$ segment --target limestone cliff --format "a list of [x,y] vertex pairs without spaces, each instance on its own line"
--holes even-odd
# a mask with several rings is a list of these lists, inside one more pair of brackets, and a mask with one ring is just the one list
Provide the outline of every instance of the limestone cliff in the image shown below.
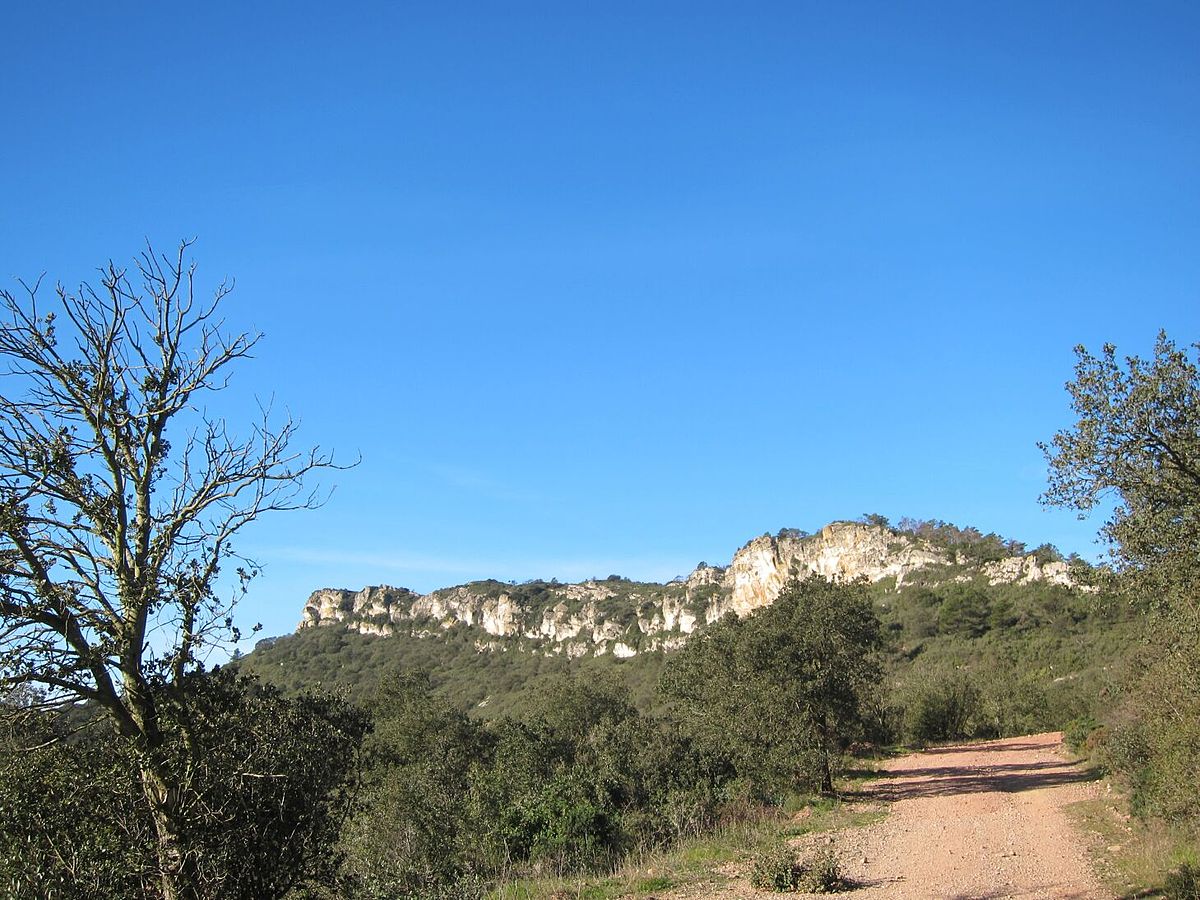
[[961,560],[954,551],[908,534],[876,525],[836,521],[812,536],[790,530],[755,538],[736,552],[728,568],[701,564],[685,579],[665,584],[639,583],[616,578],[575,584],[476,582],[419,595],[405,588],[374,586],[358,591],[323,589],[311,594],[298,627],[340,624],[366,634],[387,635],[399,629],[418,635],[462,625],[479,630],[479,649],[502,649],[508,641],[524,641],[543,652],[577,656],[606,653],[627,657],[646,650],[676,648],[702,623],[711,623],[731,612],[742,616],[773,602],[789,578],[816,575],[832,580],[865,579],[873,584],[889,579],[897,590],[916,574],[945,572],[946,580],[985,579],[989,584],[1044,582],[1073,586],[1066,563],[1040,561],[1031,554],[975,564]]
[[912,572],[933,564],[945,564],[953,561],[948,552],[935,550],[921,542],[879,526],[840,522],[831,524],[812,536],[767,535],[754,539],[736,553],[723,581],[726,596],[706,609],[705,620],[711,623],[729,611],[742,615],[773,602],[785,582],[794,576],[818,575],[830,580],[865,578],[873,583],[892,576],[899,587]]

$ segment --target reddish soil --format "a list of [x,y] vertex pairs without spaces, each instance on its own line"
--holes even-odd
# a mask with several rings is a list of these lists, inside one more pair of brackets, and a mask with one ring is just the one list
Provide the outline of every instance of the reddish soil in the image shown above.
[[1093,874],[1083,842],[1063,811],[1068,804],[1094,796],[1098,787],[1088,774],[1065,757],[1060,732],[933,749],[893,761],[887,766],[888,778],[868,784],[866,797],[888,803],[888,817],[877,825],[816,837],[817,842],[832,839],[832,845],[848,875],[864,887],[852,893],[853,898],[952,898],[958,900],[993,898],[1112,898]]
[[[1064,754],[1060,732],[933,749],[890,761],[885,779],[867,783],[861,803],[886,807],[887,817],[874,825],[809,835],[793,841],[802,857],[816,850],[833,850],[844,872],[859,886],[844,896],[849,900],[915,900],[922,897],[949,900],[991,900],[1001,898],[1053,898],[1059,900],[1114,897],[1093,874],[1085,846],[1063,810],[1068,804],[1097,795],[1097,784]],[[741,866],[732,881],[718,889],[712,885],[675,894],[681,897],[765,898],[771,895],[752,889]]]

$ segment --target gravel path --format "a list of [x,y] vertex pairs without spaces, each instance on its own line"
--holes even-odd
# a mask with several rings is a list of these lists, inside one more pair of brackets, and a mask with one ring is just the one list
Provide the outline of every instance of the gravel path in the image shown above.
[[[793,842],[803,855],[814,850],[833,849],[843,869],[860,887],[844,896],[851,900],[938,898],[945,900],[991,900],[995,898],[1053,898],[1059,900],[1114,897],[1092,874],[1084,844],[1063,812],[1067,804],[1096,795],[1098,785],[1065,758],[1059,732],[975,744],[936,748],[889,762],[885,779],[868,783],[863,802],[887,804],[889,816],[875,825],[801,837]],[[770,895],[751,888],[742,870],[720,890],[685,891],[675,896],[766,899]]]
[[869,784],[867,796],[890,803],[890,815],[880,824],[833,835],[833,845],[848,874],[865,887],[851,894],[856,898],[971,898],[1112,898],[1092,873],[1084,845],[1063,811],[1066,805],[1095,795],[1096,783],[1063,756],[1060,732],[939,749],[906,756],[887,765],[889,778]]

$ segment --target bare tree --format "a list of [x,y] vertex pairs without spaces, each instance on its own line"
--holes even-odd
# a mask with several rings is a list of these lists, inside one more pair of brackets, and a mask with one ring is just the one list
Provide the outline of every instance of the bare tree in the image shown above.
[[[49,702],[89,701],[103,708],[136,752],[144,794],[158,835],[161,893],[170,900],[188,896],[188,851],[180,837],[185,805],[165,763],[158,699],[169,693],[179,703],[185,677],[212,645],[236,637],[231,608],[255,567],[234,553],[231,539],[265,512],[315,507],[323,498],[306,484],[306,476],[335,466],[331,454],[292,448],[297,423],[288,416],[276,423],[267,407],[244,434],[239,436],[203,404],[227,385],[232,365],[250,356],[261,334],[227,332],[217,311],[232,287],[223,281],[209,297],[198,297],[186,241],[173,256],[159,255],[149,246],[128,271],[110,263],[100,271],[99,286],[84,284],[74,293],[58,285],[51,303],[42,304],[38,284],[22,284],[24,294],[0,293],[0,686],[37,685]],[[224,599],[217,594],[221,567],[234,567],[240,586]]]

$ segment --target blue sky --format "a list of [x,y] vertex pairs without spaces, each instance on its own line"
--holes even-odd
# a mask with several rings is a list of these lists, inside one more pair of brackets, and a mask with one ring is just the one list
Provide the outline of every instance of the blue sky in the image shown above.
[[204,284],[236,276],[228,322],[267,333],[260,352],[220,402],[232,425],[246,420],[253,396],[272,396],[302,419],[304,437],[363,463],[327,480],[337,488],[323,510],[261,520],[239,545],[266,566],[240,614],[272,635],[291,630],[311,589],[384,582],[426,590],[474,578],[674,577],[700,561],[723,562],[750,536],[874,512],[944,519],[1095,556],[1095,523],[1038,506],[1046,468],[1034,443],[1070,423],[1065,391],[1077,342],[1145,354],[1160,327],[1185,343],[1200,338],[1200,7],[1189,3],[896,4],[892,3],[194,4],[5,4],[0,276],[80,281],[106,259],[130,260],[146,237],[164,248],[190,235]]

